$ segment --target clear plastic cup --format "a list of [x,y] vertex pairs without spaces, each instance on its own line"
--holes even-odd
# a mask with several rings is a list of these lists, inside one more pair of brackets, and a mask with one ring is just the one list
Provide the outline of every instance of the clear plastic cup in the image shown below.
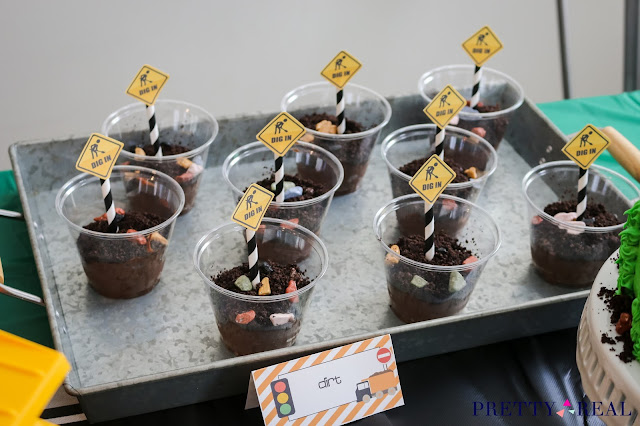
[[92,288],[102,295],[110,298],[125,299],[141,296],[152,290],[158,282],[164,265],[165,256],[176,219],[184,207],[184,192],[174,180],[165,174],[155,170],[133,166],[114,166],[110,180],[115,207],[130,211],[154,213],[164,219],[162,223],[154,227],[130,233],[103,233],[83,228],[105,212],[99,178],[86,174],[77,175],[62,186],[56,197],[56,209],[61,218],[66,222],[78,249],[84,271]]
[[[309,303],[312,291],[327,270],[328,264],[328,254],[324,243],[313,233],[306,228],[277,219],[265,218],[256,234],[259,260],[259,266],[265,262],[285,264],[294,263],[304,272],[311,283],[293,292],[280,295],[257,296],[238,293],[226,289],[216,284],[214,279],[219,273],[247,263],[247,246],[244,235],[244,228],[234,223],[227,223],[214,229],[200,239],[196,246],[193,259],[196,269],[204,281],[211,300],[218,328],[223,341],[229,349],[238,355],[243,355],[286,347],[293,345],[301,327],[305,311]],[[293,319],[284,324],[274,325],[270,320],[270,315],[279,313],[293,314]],[[237,315],[251,311],[255,312],[255,318],[246,324],[237,321]],[[273,250],[272,241],[277,241],[279,246],[288,245],[292,249],[288,251]],[[303,259],[293,253],[294,249],[311,253]]]
[[[307,133],[303,138],[304,141],[311,142],[328,150],[338,158],[344,168],[344,181],[335,195],[342,195],[351,193],[357,190],[366,171],[373,148],[381,131],[391,118],[391,108],[386,99],[377,93],[364,87],[353,84],[347,84],[344,88],[345,116],[347,120],[351,120],[361,123],[366,130],[361,132],[346,134],[330,134],[317,131],[313,128],[306,127]],[[319,82],[301,86],[287,93],[282,100],[281,109],[290,113],[299,120],[307,114],[324,113],[335,116],[336,110],[336,88],[328,82]]]
[[[384,261],[387,284],[393,312],[404,322],[410,323],[453,315],[465,307],[481,273],[489,259],[495,255],[501,244],[500,231],[497,224],[485,210],[466,200],[445,194],[441,195],[434,205],[435,233],[444,232],[459,241],[478,258],[467,264],[452,266],[439,266],[415,261],[393,251],[390,247],[402,237],[418,235],[424,239],[424,201],[416,194],[394,198],[377,212],[373,225],[375,234],[383,249],[379,261]],[[464,226],[452,231],[441,225],[448,222],[455,222],[460,215],[469,216]],[[420,286],[411,282],[425,284]]]
[[[485,138],[493,147],[497,149],[508,127],[511,115],[524,102],[524,92],[520,85],[508,75],[487,67],[482,67],[482,81],[480,87],[480,101],[487,107],[498,106],[497,111],[481,112],[464,110],[459,113],[459,122],[456,126],[472,131]],[[452,65],[440,67],[429,71],[420,77],[418,84],[418,91],[428,104],[448,83],[454,87],[461,95],[470,101],[473,85],[474,65]]]
[[183,189],[185,194],[185,205],[182,214],[189,212],[195,206],[195,200],[207,160],[209,148],[218,133],[218,123],[212,115],[202,108],[185,102],[172,100],[158,100],[155,104],[156,121],[159,129],[159,142],[182,146],[188,150],[183,153],[159,157],[144,155],[138,155],[132,152],[136,146],[142,147],[150,146],[149,125],[145,105],[140,102],[128,105],[112,113],[102,125],[102,133],[124,143],[124,147],[118,159],[118,164],[142,166],[161,171],[175,179]]
[[[321,195],[308,200],[276,202],[272,201],[265,216],[292,221],[318,234],[334,195],[343,181],[344,172],[339,160],[328,151],[313,144],[298,142],[284,156],[283,166],[285,175],[296,175],[301,178],[322,185],[328,191]],[[249,185],[273,176],[274,162],[274,154],[262,142],[253,142],[236,149],[225,160],[223,167],[223,175],[231,190],[234,204],[238,202]]]
[[587,204],[602,203],[608,212],[616,215],[622,223],[618,225],[603,227],[588,226],[582,227],[574,223],[561,221],[544,212],[546,206],[557,201],[577,200],[577,185],[579,177],[579,167],[571,161],[558,161],[542,164],[532,169],[523,179],[522,190],[528,205],[527,218],[530,228],[530,239],[532,262],[538,273],[550,284],[576,288],[590,286],[605,261],[620,245],[619,233],[623,228],[625,220],[624,213],[633,206],[640,196],[640,192],[633,183],[618,173],[603,167],[592,165],[589,170],[589,177],[587,187]]
[[[456,173],[464,173],[464,170],[475,167],[477,171],[477,177],[466,182],[452,183],[447,187],[444,193],[452,195],[474,202],[497,167],[498,159],[495,149],[484,139],[468,131],[451,126],[447,126],[445,130],[444,149],[444,161],[454,161],[463,168]],[[408,183],[412,177],[398,169],[414,160],[427,159],[435,153],[434,140],[437,128],[434,124],[408,126],[397,130],[387,136],[382,143],[381,150],[382,156],[386,162],[394,198],[415,193]]]

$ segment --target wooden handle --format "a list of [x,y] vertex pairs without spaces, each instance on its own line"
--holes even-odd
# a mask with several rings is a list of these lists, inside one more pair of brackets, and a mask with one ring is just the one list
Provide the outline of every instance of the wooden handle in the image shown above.
[[611,141],[608,150],[614,158],[636,181],[640,182],[640,150],[637,148],[626,138],[614,128],[610,126],[601,129]]

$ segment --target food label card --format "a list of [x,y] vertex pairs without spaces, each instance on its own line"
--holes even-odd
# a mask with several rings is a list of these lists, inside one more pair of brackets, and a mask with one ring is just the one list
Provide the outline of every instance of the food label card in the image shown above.
[[421,198],[432,205],[446,188],[454,179],[456,174],[438,155],[434,154],[422,166],[409,182],[414,191],[419,194]]
[[113,167],[124,145],[122,142],[116,140],[94,132],[90,137],[84,147],[76,163],[76,169],[82,172],[85,172],[105,180],[109,178]]
[[606,135],[599,131],[595,126],[588,124],[571,140],[563,147],[562,152],[583,169],[588,169],[601,153],[609,146],[610,142]]
[[462,44],[463,49],[467,52],[477,66],[481,66],[490,58],[503,48],[503,44],[498,38],[489,26],[485,26],[473,35]]
[[144,65],[138,72],[126,92],[126,93],[148,105],[154,104],[156,99],[169,77],[169,75],[149,65]]
[[274,197],[273,193],[254,183],[249,186],[242,198],[236,207],[231,218],[236,223],[246,228],[257,231],[270,203]]
[[269,148],[275,154],[279,156],[284,156],[295,142],[297,142],[306,132],[304,126],[290,114],[286,112],[282,112],[272,120],[256,135],[257,139]]
[[321,72],[321,75],[341,90],[356,73],[363,66],[355,57],[344,51],[340,51],[332,60]]
[[[256,394],[266,426],[279,425],[319,424],[324,425],[342,425],[393,408],[404,405],[391,338],[388,334],[256,370],[252,372],[252,383],[255,387],[255,392],[250,388],[250,397]],[[251,405],[248,397],[247,406]]]
[[435,124],[441,128],[445,128],[452,118],[458,114],[466,104],[466,99],[457,91],[451,86],[447,84],[433,99],[424,109],[423,111]]

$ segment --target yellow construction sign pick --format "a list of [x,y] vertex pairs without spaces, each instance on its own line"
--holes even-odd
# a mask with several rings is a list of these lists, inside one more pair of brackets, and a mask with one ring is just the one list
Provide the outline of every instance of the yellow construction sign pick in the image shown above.
[[231,218],[234,222],[246,228],[256,231],[259,227],[268,207],[274,196],[273,193],[256,184],[251,184],[236,207]]
[[105,180],[109,178],[114,165],[124,145],[122,142],[116,140],[94,132],[90,137],[84,147],[76,163],[76,169],[82,172],[85,172]]
[[423,112],[437,125],[441,128],[444,128],[449,123],[451,119],[459,113],[466,104],[466,99],[450,85],[447,85],[442,91],[438,93],[428,105],[424,108]]
[[503,48],[503,44],[489,26],[485,26],[461,44],[463,48],[472,59],[477,66],[481,66],[494,55]]
[[346,84],[363,65],[354,57],[345,51],[340,51],[321,72],[321,75],[338,88],[342,89]]
[[282,112],[269,122],[255,137],[277,155],[284,156],[289,149],[306,133],[305,127],[297,120],[293,116],[286,112]]
[[588,169],[601,153],[604,152],[610,143],[608,137],[594,126],[589,123],[570,141],[563,147],[562,152],[583,169]]
[[427,160],[410,181],[410,185],[416,193],[428,203],[433,204],[446,188],[454,179],[456,174],[440,157],[434,154]]
[[144,65],[138,72],[126,91],[127,94],[143,102],[148,105],[154,104],[156,99],[169,77],[169,75],[149,65]]

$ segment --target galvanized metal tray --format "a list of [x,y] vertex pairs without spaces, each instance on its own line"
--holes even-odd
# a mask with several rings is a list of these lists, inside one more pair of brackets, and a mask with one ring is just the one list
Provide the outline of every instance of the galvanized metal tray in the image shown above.
[[[499,149],[499,166],[478,200],[500,223],[504,241],[499,253],[488,264],[465,310],[451,317],[408,325],[401,323],[389,309],[381,251],[371,225],[376,211],[391,198],[389,178],[378,147],[374,152],[364,183],[357,193],[334,199],[320,235],[326,243],[331,257],[328,272],[315,291],[300,334],[294,347],[240,357],[233,356],[222,344],[204,286],[192,265],[191,254],[200,235],[228,219],[234,207],[232,198],[222,179],[221,165],[228,153],[251,140],[274,113],[220,119],[221,131],[210,152],[209,162],[194,210],[178,219],[159,286],[146,296],[124,302],[102,298],[89,288],[74,244],[62,220],[54,213],[54,196],[63,183],[76,173],[73,163],[87,136],[62,140],[13,144],[10,153],[42,285],[55,345],[65,354],[74,368],[64,383],[68,392],[78,397],[89,420],[102,421],[246,392],[250,370],[290,358],[385,333],[392,333],[397,359],[403,361],[578,325],[588,290],[572,291],[548,285],[535,274],[530,263],[528,224],[524,217],[525,207],[519,184],[530,167],[549,160],[562,159],[563,134],[527,99],[513,117],[508,134]],[[418,95],[389,98],[394,112],[385,134],[404,126],[424,122],[423,101]]]

